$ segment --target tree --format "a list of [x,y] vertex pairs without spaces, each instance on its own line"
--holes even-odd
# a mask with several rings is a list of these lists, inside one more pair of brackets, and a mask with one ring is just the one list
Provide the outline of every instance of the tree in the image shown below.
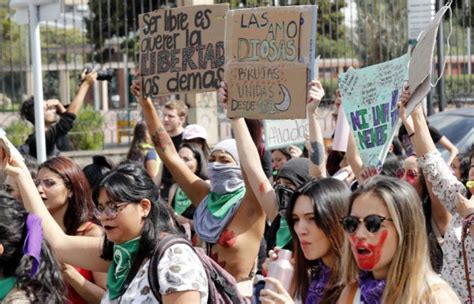
[[129,56],[133,56],[137,52],[138,38],[138,16],[139,14],[155,10],[159,8],[174,6],[174,2],[165,2],[159,7],[160,2],[139,0],[129,1],[95,0],[89,0],[89,8],[91,12],[91,17],[84,17],[90,40],[94,46],[96,55],[94,59],[100,62],[110,60],[109,56],[112,52],[105,48],[105,40],[114,37],[119,37],[123,39],[120,44],[120,48],[127,50]]
[[391,1],[378,1],[356,0],[357,10],[356,28],[348,38],[352,44],[358,56],[361,66],[366,66],[375,64],[395,58],[407,52],[407,17],[406,2],[402,1],[398,1],[395,3]]

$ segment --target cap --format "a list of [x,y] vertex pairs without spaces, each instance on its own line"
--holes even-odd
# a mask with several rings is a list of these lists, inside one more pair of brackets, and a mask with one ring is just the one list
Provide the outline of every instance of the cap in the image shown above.
[[183,140],[188,140],[198,138],[202,138],[206,140],[207,140],[207,132],[204,127],[201,126],[197,124],[191,124],[187,126],[186,126],[183,132]]

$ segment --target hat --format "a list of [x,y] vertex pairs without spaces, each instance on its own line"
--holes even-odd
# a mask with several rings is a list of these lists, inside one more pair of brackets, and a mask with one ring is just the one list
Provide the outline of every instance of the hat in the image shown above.
[[310,179],[309,170],[309,159],[307,158],[297,157],[299,158],[294,158],[290,160],[283,165],[275,179],[283,178],[287,179],[294,184],[298,188],[304,184]]
[[182,135],[183,140],[188,140],[197,138],[201,138],[207,140],[207,132],[204,127],[201,126],[197,124],[191,124],[187,126],[186,126],[183,132],[183,137]]
[[240,159],[237,151],[237,147],[235,139],[225,139],[216,144],[212,150],[211,153],[218,150],[223,151],[231,155],[234,160],[236,161],[237,165],[240,165]]

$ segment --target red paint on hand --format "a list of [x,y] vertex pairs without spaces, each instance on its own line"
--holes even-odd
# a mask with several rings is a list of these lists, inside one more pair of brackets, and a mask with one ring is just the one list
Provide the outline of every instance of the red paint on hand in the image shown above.
[[262,194],[265,192],[266,186],[266,184],[263,180],[259,185],[258,190],[259,188],[259,193]]
[[231,230],[224,229],[224,231],[222,232],[220,237],[217,243],[219,245],[226,248],[232,247],[235,243],[236,241],[236,237],[235,233]]

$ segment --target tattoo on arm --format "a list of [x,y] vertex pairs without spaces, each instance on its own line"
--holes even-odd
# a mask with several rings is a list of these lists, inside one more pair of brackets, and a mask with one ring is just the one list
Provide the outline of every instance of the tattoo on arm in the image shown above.
[[310,159],[312,163],[318,166],[319,166],[323,163],[324,155],[324,147],[322,143],[318,142],[311,142],[311,147],[313,151],[310,156]]
[[161,149],[164,152],[166,149],[166,147],[172,144],[171,140],[169,136],[166,132],[166,130],[162,127],[160,127],[152,136],[152,140],[154,144],[157,149]]

